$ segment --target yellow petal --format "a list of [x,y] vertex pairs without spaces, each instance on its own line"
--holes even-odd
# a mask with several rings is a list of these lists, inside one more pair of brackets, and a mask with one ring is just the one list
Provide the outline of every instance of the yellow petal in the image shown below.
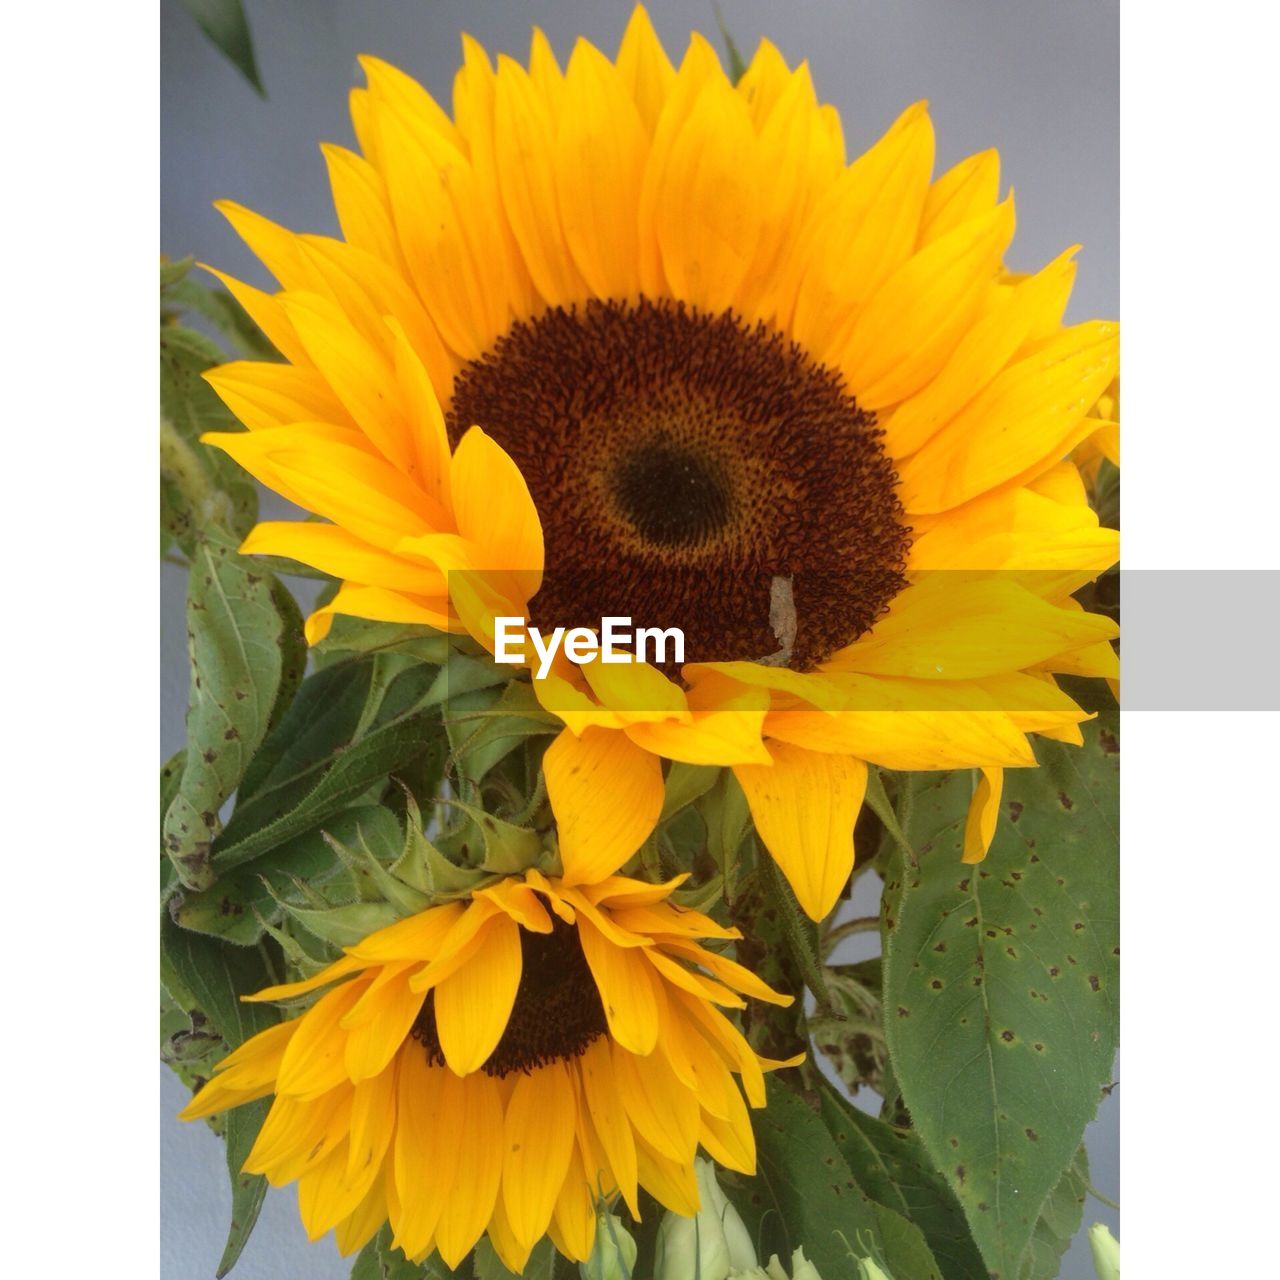
[[934,156],[934,135],[925,102],[910,106],[869,151],[851,164],[824,195],[797,241],[779,279],[780,320],[818,359],[825,359],[837,333],[847,332],[862,304],[914,249]]
[[397,1101],[398,1109],[393,1158],[395,1196],[388,1199],[395,1244],[411,1257],[418,1256],[431,1242],[462,1154],[458,1143],[451,1140],[456,1119],[445,1105],[448,1069],[429,1065],[420,1045],[410,1044],[400,1056]]
[[983,769],[968,810],[964,831],[962,860],[966,863],[977,863],[985,858],[993,837],[998,816],[1003,782],[1003,769]]
[[648,135],[634,102],[614,66],[588,42],[579,39],[568,64],[555,156],[556,182],[566,241],[578,270],[596,296],[613,299],[629,299],[640,293],[637,210],[648,149]]
[[589,1113],[593,1129],[624,1199],[634,1216],[638,1217],[636,1152],[633,1132],[621,1105],[613,1067],[612,1055],[608,1040],[597,1038],[577,1060],[584,1101]]
[[696,1151],[699,1110],[697,1096],[678,1080],[663,1055],[654,1052],[640,1058],[616,1044],[613,1049],[614,1077],[618,1090],[618,1097],[636,1132],[658,1152],[677,1162],[691,1162]]
[[571,1260],[585,1263],[591,1255],[596,1226],[595,1203],[597,1191],[585,1168],[580,1148],[575,1145],[572,1155],[569,1169],[557,1198],[550,1227],[556,1247]]
[[611,1034],[618,1043],[635,1054],[646,1055],[653,1051],[660,1031],[659,1000],[662,993],[656,976],[639,948],[620,947],[608,940],[587,920],[579,919],[579,938],[603,1005]]
[[315,611],[306,619],[305,633],[308,644],[316,645],[328,634],[333,616],[342,615],[380,621],[419,624],[445,631],[460,631],[455,618],[449,613],[449,601],[442,597],[424,597],[410,596],[380,588],[348,584],[342,586],[329,604]]
[[519,1244],[531,1246],[544,1234],[568,1168],[574,1141],[574,1092],[563,1063],[557,1062],[518,1076],[506,1109],[502,1185],[502,1198],[511,1232]]
[[1075,247],[1066,251],[1037,274],[995,294],[995,301],[960,342],[935,379],[898,407],[883,423],[885,448],[891,456],[900,457],[915,451],[977,395],[1001,370],[1027,338],[1036,324],[1060,315],[1075,279]]
[[327,421],[346,426],[355,425],[324,379],[313,369],[285,364],[254,361],[235,361],[207,371],[203,376],[240,421],[250,430],[308,421]]
[[587,297],[587,290],[568,246],[557,191],[555,123],[549,104],[529,74],[513,60],[503,55],[499,60],[495,105],[494,130],[497,176],[504,208],[536,289],[550,305],[561,305]]
[[866,787],[867,765],[852,757],[821,754],[779,742],[770,743],[771,766],[737,766],[734,772],[743,788],[760,837],[789,882],[802,908],[815,920],[824,918],[834,906],[854,864],[853,830]]
[[605,729],[587,729],[579,738],[565,728],[546,751],[543,762],[548,794],[557,823],[565,885],[593,882],[613,873],[636,851],[655,826],[663,804],[664,786],[659,758],[634,745],[624,734]]
[[448,1081],[443,1104],[457,1116],[455,1130],[465,1151],[442,1209],[436,1231],[436,1243],[441,1256],[449,1267],[457,1268],[489,1223],[499,1194],[504,1162],[504,1117],[498,1081],[480,1072],[463,1079],[453,1078]]
[[343,1063],[347,1076],[354,1082],[364,1081],[383,1073],[407,1038],[422,1007],[424,995],[409,988],[408,978],[409,966],[404,966],[394,977],[382,984],[376,993],[368,992],[362,999],[362,1003],[369,1002],[358,1022],[353,1025],[350,1013],[342,1022],[348,1031]]
[[300,1017],[300,1025],[285,1051],[277,1080],[276,1093],[302,1099],[314,1097],[333,1088],[347,1079],[344,1061],[346,1037],[340,1027],[341,1020],[363,992],[368,979],[362,978],[344,984],[327,993]]
[[965,571],[922,573],[893,601],[888,612],[865,637],[842,650],[827,663],[829,669],[918,678],[952,680],[986,676],[1023,669],[1054,654],[1115,637],[1118,629],[1109,618],[1056,607],[1019,584],[1011,575]]
[[617,70],[627,88],[648,131],[653,132],[675,77],[675,70],[657,37],[644,5],[636,5],[629,20],[619,47],[616,62]]
[[999,198],[1000,163],[998,153],[993,149],[970,156],[939,177],[931,186],[921,218],[920,247],[925,247],[963,224],[988,212]]
[[506,913],[493,916],[485,931],[484,942],[473,958],[435,988],[435,1008],[440,1045],[449,1066],[458,1076],[467,1076],[481,1067],[496,1047],[506,1027],[515,999],[522,971],[520,928]]
[[860,314],[848,340],[849,356],[840,363],[853,393],[863,407],[878,410],[907,398],[935,376],[973,322],[1015,228],[1012,197],[995,209],[953,230],[910,259],[870,298]]
[[912,457],[899,465],[902,501],[907,512],[924,514],[946,510],[1016,477],[1038,464],[1050,466],[1090,430],[1084,416],[1115,376],[1118,359],[1118,330],[1113,323],[1097,321],[1073,326],[1031,355],[1006,369]]
[[637,1156],[641,1183],[662,1206],[686,1218],[695,1216],[700,1208],[700,1199],[693,1161],[677,1162],[658,1152],[641,1137],[637,1136]]
[[363,157],[345,148],[331,144],[320,144],[326,162],[336,211],[344,240],[370,253],[397,270],[405,269],[391,218],[385,183],[375,167]]
[[730,306],[753,260],[762,228],[757,191],[762,184],[756,141],[745,103],[722,76],[709,80],[672,145],[657,183],[654,225],[665,275],[675,296],[714,314]]
[[413,595],[444,596],[446,589],[444,576],[437,571],[396,557],[366,543],[337,525],[295,521],[259,522],[242,544],[239,551],[246,555],[268,555],[288,558],[309,565],[335,577]]

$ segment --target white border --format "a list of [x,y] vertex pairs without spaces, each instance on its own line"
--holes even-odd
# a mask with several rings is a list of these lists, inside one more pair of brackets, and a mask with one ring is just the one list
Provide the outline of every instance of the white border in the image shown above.
[[157,920],[156,770],[158,617],[155,346],[158,225],[158,23],[155,5],[84,3],[16,6],[6,16],[3,116],[7,124],[3,204],[3,476],[4,627],[5,861],[4,1141],[12,1187],[5,1269],[15,1275],[106,1269],[141,1277],[158,1274],[158,1127],[155,1101]]
[[[1122,5],[1122,271],[1125,565],[1134,568],[1276,568],[1280,417],[1270,382],[1280,361],[1275,310],[1280,291],[1280,260],[1275,251],[1275,18],[1253,4],[1132,3]],[[1271,1155],[1280,1136],[1275,1099],[1275,921],[1280,885],[1274,817],[1276,716],[1255,713],[1135,713],[1124,715],[1122,785],[1122,1245],[1127,1276],[1254,1276],[1269,1250],[1275,1212]],[[1164,624],[1179,634],[1230,635],[1233,619],[1201,616],[1192,598]],[[1128,647],[1123,663],[1140,667],[1145,654]]]

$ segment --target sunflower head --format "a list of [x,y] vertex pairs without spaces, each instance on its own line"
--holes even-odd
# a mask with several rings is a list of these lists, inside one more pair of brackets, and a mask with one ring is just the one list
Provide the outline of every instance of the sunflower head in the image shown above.
[[934,130],[925,103],[911,104],[866,153],[848,162],[838,116],[817,97],[807,66],[791,68],[767,41],[735,83],[699,35],[674,65],[637,7],[614,58],[579,40],[563,68],[537,31],[525,65],[466,40],[450,116],[421,86],[383,61],[362,59],[367,83],[350,97],[358,149],[325,148],[342,238],[297,235],[234,204],[223,211],[280,282],[274,294],[226,281],[285,357],[285,363],[234,363],[208,377],[249,430],[206,437],[321,522],[260,524],[243,550],[292,557],[342,580],[336,595],[307,621],[312,641],[340,614],[467,632],[493,651],[497,618],[518,617],[542,630],[598,628],[608,616],[686,635],[683,666],[666,656],[621,667],[558,658],[532,678],[537,698],[565,727],[545,766],[566,867],[608,876],[648,836],[660,812],[664,761],[733,768],[763,840],[813,917],[831,910],[855,860],[851,836],[868,769],[979,769],[969,853],[981,858],[993,828],[1002,768],[1033,765],[1032,732],[1077,741],[1085,712],[1056,685],[1056,675],[1116,676],[1115,624],[1079,609],[1072,594],[1116,561],[1118,540],[1093,514],[1071,452],[1091,437],[1111,446],[1114,422],[1094,409],[1116,372],[1118,335],[1111,322],[1062,323],[1075,272],[1073,249],[1026,276],[1004,269],[1016,217],[992,150],[934,176]]
[[273,1094],[270,1110],[244,1168],[279,1185],[297,1180],[302,1219],[313,1240],[333,1228],[343,1254],[357,1250],[388,1220],[395,1244],[414,1260],[436,1251],[454,1267],[485,1233],[506,1265],[518,1273],[544,1233],[568,1257],[581,1261],[591,1256],[599,1203],[619,1195],[637,1217],[641,1186],[667,1207],[687,1216],[700,1207],[694,1159],[699,1146],[726,1167],[753,1173],[756,1150],[747,1108],[764,1104],[763,1070],[780,1064],[758,1057],[722,1010],[744,1007],[744,997],[790,1004],[723,952],[739,934],[671,901],[679,880],[659,885],[616,876],[576,887],[531,869],[414,913],[346,948],[340,959],[301,981],[267,989],[250,998],[288,1004],[287,1018],[228,1055],[182,1114],[191,1120]]

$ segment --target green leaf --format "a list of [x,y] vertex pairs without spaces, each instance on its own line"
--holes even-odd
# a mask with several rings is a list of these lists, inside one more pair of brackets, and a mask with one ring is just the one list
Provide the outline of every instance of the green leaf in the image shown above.
[[214,878],[209,851],[221,827],[219,809],[236,788],[288,696],[296,674],[296,637],[290,630],[293,619],[283,615],[276,584],[237,554],[235,540],[212,528],[199,539],[189,574],[187,617],[191,678],[187,717],[187,751],[180,783],[163,822],[163,844],[182,883],[193,889],[207,888]]
[[320,824],[404,764],[423,752],[432,726],[439,723],[434,712],[426,711],[398,720],[376,729],[344,751],[320,778],[316,785],[280,816],[262,826],[255,827],[237,813],[214,848],[213,859],[220,872],[237,866]]
[[403,653],[435,666],[444,664],[450,651],[450,636],[415,625],[372,621],[339,615],[335,617],[328,635],[314,647],[318,661],[324,663],[330,659],[383,652]]
[[241,0],[181,0],[208,37],[260,95],[266,97],[257,66],[249,25]]
[[[541,707],[530,685],[524,682],[513,682],[505,685],[494,701],[492,696],[498,679],[487,688],[491,697],[475,699],[478,704],[474,709],[462,710],[462,703],[452,691],[447,713],[450,740],[453,744],[452,761],[460,777],[473,786],[477,785],[511,753],[532,738],[554,735],[562,726],[560,721]],[[475,678],[489,679],[489,672],[482,666]],[[457,693],[472,693],[476,690],[466,689]]]
[[987,861],[970,867],[960,861],[965,811],[973,785],[969,774],[928,775],[916,785],[912,829],[920,864],[902,876],[896,907],[887,909],[884,931],[884,1015],[895,1080],[926,1149],[957,1194],[992,1277],[1019,1278],[1040,1211],[1072,1159],[1109,1079],[1117,1043],[1118,945],[1117,757],[1114,715],[1105,715],[1084,727],[1084,747],[1039,744],[1040,768],[1006,771],[1001,820]]
[[392,904],[379,902],[357,902],[329,907],[304,907],[276,898],[282,908],[317,938],[336,947],[354,946],[376,931],[396,922],[399,916]]
[[943,1177],[933,1167],[917,1135],[908,1129],[896,1128],[861,1112],[824,1081],[821,1099],[823,1117],[835,1141],[860,1186],[873,1200],[908,1219],[920,1229],[945,1280],[987,1280],[987,1269],[969,1233],[963,1210]]
[[[185,1012],[193,1025],[207,1023],[228,1051],[278,1021],[278,1012],[269,1006],[242,1003],[239,997],[269,985],[274,980],[261,951],[234,947],[182,930],[164,913],[161,920],[161,982],[172,1003]],[[235,1263],[256,1221],[267,1186],[265,1177],[240,1172],[268,1110],[266,1101],[231,1110],[225,1117],[228,1167],[232,1191],[232,1211],[228,1237],[217,1275],[223,1277]]]
[[719,778],[721,770],[716,766],[694,765],[673,760],[669,766],[664,785],[664,802],[659,821],[664,822],[707,793]]
[[439,761],[445,747],[435,703],[439,695],[439,670],[402,655],[373,655],[328,667],[305,680],[282,719],[256,757],[239,790],[236,808],[213,854],[221,869],[254,857],[317,825],[392,773],[410,771],[428,755]]
[[226,1161],[232,1190],[231,1220],[227,1240],[216,1273],[216,1280],[222,1280],[234,1267],[257,1221],[269,1184],[264,1176],[243,1173],[242,1169],[269,1110],[269,1101],[261,1099],[232,1109],[225,1116]]
[[713,5],[718,27],[725,47],[728,77],[736,86],[747,70],[747,66],[735,41],[728,28],[718,3]]
[[900,1215],[871,1200],[859,1185],[822,1118],[775,1077],[768,1078],[768,1106],[752,1115],[757,1139],[757,1175],[753,1178],[726,1178],[724,1184],[756,1242],[758,1256],[768,1258],[773,1252],[786,1259],[799,1246],[823,1277],[850,1276],[854,1257],[871,1255],[894,1276],[909,1280],[942,1280],[920,1231]]
[[300,835],[225,875],[207,891],[187,894],[170,906],[174,918],[183,928],[224,938],[239,945],[253,945],[263,934],[265,921],[274,921],[280,913],[272,893],[285,893],[296,876],[312,886],[326,885],[349,874],[326,837],[354,846],[358,841],[399,842],[402,836],[395,816],[382,805],[358,805],[336,814],[323,831],[318,829]]
[[199,442],[203,432],[235,429],[235,419],[201,375],[225,358],[217,345],[199,333],[176,324],[164,324],[160,330],[160,453],[162,530],[190,557],[202,530],[218,524],[242,538],[255,523],[257,511],[257,491],[250,477],[225,453]]
[[1089,1186],[1089,1176],[1087,1154],[1083,1145],[1046,1202],[1032,1236],[1031,1244],[1024,1262],[1021,1280],[1054,1280],[1058,1277],[1061,1260],[1080,1227]]

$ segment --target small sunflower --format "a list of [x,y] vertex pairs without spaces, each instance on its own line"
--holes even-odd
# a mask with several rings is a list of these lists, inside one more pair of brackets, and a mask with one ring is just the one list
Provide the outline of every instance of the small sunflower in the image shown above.
[[258,1034],[224,1059],[181,1116],[194,1120],[274,1093],[274,1101],[244,1168],[277,1186],[297,1180],[302,1220],[312,1240],[333,1229],[343,1254],[359,1249],[389,1219],[395,1244],[414,1260],[437,1251],[452,1268],[486,1232],[503,1262],[517,1274],[544,1233],[571,1259],[585,1261],[592,1251],[598,1198],[617,1193],[637,1217],[639,1186],[680,1215],[698,1212],[699,1198],[694,1161],[698,1145],[727,1168],[754,1173],[755,1145],[747,1107],[765,1104],[763,1071],[782,1064],[758,1056],[720,1008],[744,1008],[743,995],[783,1005],[791,1003],[727,956],[700,944],[741,935],[668,900],[682,878],[657,885],[620,877],[579,886],[529,870],[379,929],[313,977],[258,992],[251,1000],[288,1001],[327,989],[306,1011]]
[[998,156],[983,151],[934,179],[934,132],[925,104],[911,105],[870,150],[848,164],[838,115],[817,99],[806,64],[792,70],[766,41],[736,85],[696,34],[676,69],[637,8],[614,60],[580,40],[563,70],[538,31],[526,66],[465,40],[451,118],[415,81],[378,59],[362,59],[369,84],[350,95],[359,151],[324,147],[343,238],[297,235],[235,204],[221,208],[282,285],[274,295],[225,280],[287,361],[227,364],[208,378],[249,431],[208,437],[266,484],[327,522],[260,524],[243,550],[292,557],[341,578],[341,589],[307,624],[314,642],[337,613],[469,632],[492,648],[495,616],[520,615],[542,629],[600,626],[609,615],[686,633],[685,665],[557,665],[534,688],[566,725],[544,760],[564,857],[599,878],[618,869],[659,818],[665,760],[733,768],[761,836],[812,916],[831,910],[855,860],[851,836],[871,764],[897,770],[979,768],[965,855],[981,859],[992,834],[1004,767],[1035,765],[1030,732],[1078,742],[1083,710],[1055,684],[1055,674],[1115,677],[1114,623],[1079,609],[1072,594],[1117,560],[1117,539],[1092,513],[1071,451],[1100,429],[1095,404],[1117,373],[1116,325],[1060,322],[1074,279],[1073,249],[1027,277],[1007,273],[1002,258],[1014,232],[1013,194],[1001,199]]

